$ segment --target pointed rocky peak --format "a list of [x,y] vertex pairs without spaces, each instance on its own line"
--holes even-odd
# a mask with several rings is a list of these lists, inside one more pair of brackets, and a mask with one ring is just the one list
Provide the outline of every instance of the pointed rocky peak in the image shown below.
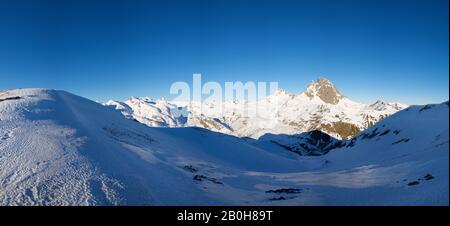
[[389,104],[386,102],[379,100],[377,100],[377,101],[369,105],[369,108],[377,111],[383,111],[387,109],[385,108],[387,108]]
[[129,98],[124,102],[127,103],[133,103],[150,104],[156,104],[156,102],[153,98],[147,97],[133,97],[133,96]]
[[146,102],[150,102],[154,101],[154,99],[149,97],[141,97],[143,98],[138,98]]
[[122,103],[118,101],[113,100],[109,100],[102,105],[111,106],[121,105]]
[[289,95],[286,91],[280,88],[278,88],[278,89],[274,91],[271,95],[272,96],[280,96]]
[[344,98],[344,97],[330,81],[323,77],[319,77],[317,80],[313,81],[308,85],[307,90],[303,93],[307,96],[312,99],[316,96],[326,103],[333,104],[337,104],[340,100]]
[[293,98],[296,95],[291,94],[280,88],[279,88],[276,90],[268,96],[266,98],[271,101],[277,100],[281,100]]
[[401,110],[409,106],[404,104],[398,103],[389,103],[384,101],[378,100],[377,101],[369,105],[368,108],[374,110],[379,111],[394,110],[396,111]]
[[125,102],[132,101],[137,101],[141,100],[137,97],[132,96],[128,98]]

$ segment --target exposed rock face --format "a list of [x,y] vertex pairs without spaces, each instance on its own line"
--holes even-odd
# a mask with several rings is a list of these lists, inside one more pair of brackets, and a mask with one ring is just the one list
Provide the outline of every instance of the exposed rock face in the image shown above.
[[216,131],[224,133],[229,133],[233,132],[232,128],[231,128],[226,124],[222,122],[218,119],[217,118],[197,117],[192,117],[188,119],[189,121],[189,123],[196,125],[201,125],[201,127],[209,130]]
[[360,131],[360,129],[355,125],[350,123],[342,122],[334,122],[330,124],[323,124],[318,127],[323,131],[325,131],[332,134],[338,134],[340,135],[342,139],[349,139],[357,135]]
[[397,110],[402,110],[405,106],[402,105],[397,103],[389,103],[379,100],[374,103],[369,105],[368,107],[374,110],[379,111],[384,111],[389,108],[393,108]]
[[286,135],[282,134],[278,135],[272,134],[267,134],[260,138],[259,141],[269,141],[289,151],[297,154],[303,156],[313,156],[322,155],[327,153],[331,150],[336,148],[345,146],[347,143],[347,141],[338,140],[318,130],[313,130],[315,131],[305,132],[300,134],[290,135]]
[[326,103],[333,104],[337,104],[340,100],[344,98],[344,97],[330,81],[322,77],[319,77],[319,79],[310,83],[310,84],[304,94],[311,98],[315,96],[319,97],[320,99]]

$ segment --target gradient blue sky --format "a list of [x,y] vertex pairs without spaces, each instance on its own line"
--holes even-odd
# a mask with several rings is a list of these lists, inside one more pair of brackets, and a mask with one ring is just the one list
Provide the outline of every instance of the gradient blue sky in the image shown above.
[[170,97],[169,88],[172,82],[181,81],[191,82],[192,73],[202,73],[203,80],[223,82],[228,81],[278,81],[281,88],[294,93],[302,92],[309,82],[321,75],[331,80],[347,96],[356,101],[369,102],[379,99],[415,104],[443,101],[449,99],[449,73],[448,0],[341,0],[277,1],[253,0],[157,1],[79,0],[75,1],[23,0],[0,0],[0,90],[27,87],[40,87],[62,89],[96,100],[118,99],[122,100],[130,96]]

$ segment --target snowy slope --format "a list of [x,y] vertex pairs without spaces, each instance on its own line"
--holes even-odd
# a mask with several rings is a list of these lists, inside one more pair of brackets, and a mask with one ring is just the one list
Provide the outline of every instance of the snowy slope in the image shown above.
[[[258,138],[266,134],[296,134],[309,131],[318,130],[325,132],[336,138],[350,139],[363,130],[369,127],[381,119],[408,106],[401,104],[378,101],[372,104],[363,104],[352,101],[346,97],[329,81],[324,78],[319,78],[308,86],[305,92],[296,95],[288,93],[280,89],[265,98],[255,102],[235,101],[226,101],[221,103],[213,102],[202,103],[196,102],[172,102],[163,100],[149,101],[149,98],[132,98],[120,104],[113,101],[104,104],[116,106],[123,111],[125,115],[131,115],[138,121],[151,126],[184,127],[195,126],[236,136]],[[256,109],[257,115],[248,115],[249,109]],[[184,112],[186,117],[179,117],[180,110]]]
[[[414,204],[448,205],[448,104],[411,107],[381,121],[355,138],[352,146],[348,140],[346,146],[336,149],[324,156],[300,156],[272,143],[262,143],[250,138],[243,139],[199,128],[152,128],[125,117],[114,109],[63,91],[36,89],[0,91],[0,205],[231,205],[385,205]],[[420,184],[407,185],[415,181]]]
[[[91,101],[62,91],[34,89],[8,91],[0,93],[0,125],[1,131],[0,154],[0,204],[7,205],[79,205],[142,204],[149,205],[172,204],[218,204],[237,202],[231,197],[211,197],[204,191],[211,183],[213,187],[221,185],[212,182],[221,177],[222,173],[231,176],[234,170],[251,170],[266,171],[271,168],[281,172],[303,169],[297,160],[287,160],[257,148],[240,139],[195,128],[168,129],[162,128],[151,128],[131,120],[127,120],[118,112]],[[219,167],[226,169],[222,172],[215,169]],[[201,175],[194,181],[195,175]]]
[[447,102],[441,104],[421,106],[412,106],[379,122],[350,141],[346,141],[346,146],[332,150],[329,154],[315,158],[324,160],[325,164],[320,169],[305,172],[281,174],[251,173],[252,177],[258,175],[272,178],[279,182],[289,182],[299,186],[312,186],[319,196],[323,198],[326,205],[448,205],[449,170],[448,166],[449,158],[449,106]]

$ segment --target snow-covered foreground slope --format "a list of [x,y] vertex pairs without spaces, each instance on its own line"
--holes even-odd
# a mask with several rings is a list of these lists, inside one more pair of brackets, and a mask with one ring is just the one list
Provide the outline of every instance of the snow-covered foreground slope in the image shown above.
[[[361,131],[371,126],[378,121],[408,106],[398,103],[389,103],[378,101],[372,104],[363,104],[355,102],[342,95],[331,82],[324,78],[320,78],[310,83],[305,92],[296,95],[288,93],[280,89],[270,95],[256,102],[236,101],[212,102],[174,102],[163,100],[153,100],[149,98],[138,98],[132,97],[124,102],[110,101],[104,104],[114,107],[128,117],[134,118],[138,121],[153,127],[157,126],[170,127],[186,127],[195,126],[236,136],[258,138],[266,134],[294,134],[316,130],[322,131],[336,138],[349,139],[353,137]],[[256,115],[248,115],[248,112],[256,112]]]
[[[352,205],[419,204],[448,205],[448,104],[436,105],[421,111],[421,107],[412,107],[382,121],[356,138],[354,142],[323,156],[303,157],[288,151],[275,144],[240,138],[197,128],[152,128],[125,117],[119,112],[113,109],[63,91],[36,89],[0,91],[0,205],[206,205]],[[416,180],[418,184],[408,185]]]
[[267,171],[271,169],[281,172],[296,171],[304,169],[299,161],[289,160],[264,151],[249,144],[241,139],[196,128],[167,129],[163,128],[151,128],[131,120],[127,120],[118,112],[91,101],[62,91],[32,89],[8,91],[0,94],[0,126],[1,130],[0,155],[0,203],[4,205],[84,205],[137,204],[153,205],[168,204],[234,204],[244,202],[238,196],[240,189],[231,187],[220,181],[224,177],[232,177],[248,170]]

